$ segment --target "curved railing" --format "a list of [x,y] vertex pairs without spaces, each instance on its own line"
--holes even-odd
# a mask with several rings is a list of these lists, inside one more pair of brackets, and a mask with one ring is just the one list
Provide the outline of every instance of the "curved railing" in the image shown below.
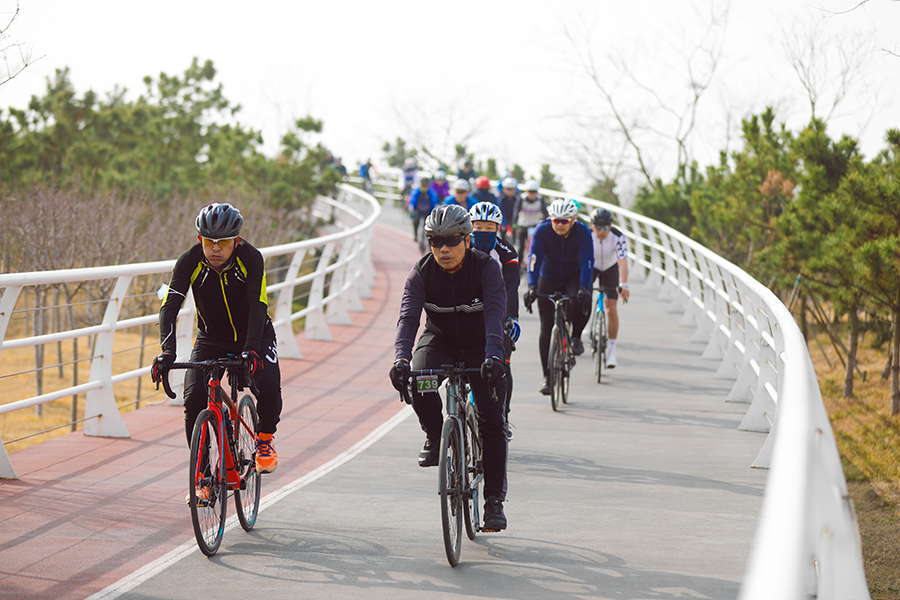
[[[156,310],[122,319],[123,307],[148,293],[130,292],[140,279],[147,289],[147,277],[167,282],[175,260],[147,263],[56,271],[0,274],[0,357],[6,351],[83,338],[91,338],[90,374],[87,381],[0,406],[0,414],[42,405],[52,401],[84,394],[84,435],[129,437],[116,402],[114,386],[147,375],[154,351],[143,354],[136,368],[123,367],[114,348],[116,332],[158,323],[158,302],[151,303]],[[331,340],[328,324],[351,324],[349,312],[362,310],[360,298],[371,297],[374,275],[370,254],[370,242],[373,226],[381,210],[379,202],[370,195],[348,185],[340,185],[335,199],[319,197],[313,205],[313,214],[328,223],[336,232],[312,239],[261,249],[265,260],[269,284],[270,312],[277,335],[279,355],[284,358],[302,358],[295,338],[294,323],[303,318],[303,329],[308,339]],[[91,302],[105,304],[101,322],[95,325],[12,339],[6,337],[13,315],[35,311],[25,305],[23,290],[79,282],[110,282],[108,295]],[[189,356],[196,320],[193,296],[189,293],[179,314],[176,330],[178,356]],[[0,478],[17,478],[4,447],[0,452]],[[172,389],[179,395],[171,404],[181,404],[184,372],[172,372]],[[63,364],[39,365],[37,369],[51,369]],[[159,348],[154,337],[146,346]]]
[[[619,207],[590,199],[576,197],[583,205],[607,208],[615,214],[617,225],[629,239],[635,265],[629,272],[631,281],[644,279],[659,290],[659,297],[677,306],[682,324],[697,327],[692,341],[707,343],[702,358],[721,361],[715,377],[736,380],[726,400],[750,403],[739,429],[769,433],[752,466],[771,469],[749,564],[740,595],[743,600],[818,598],[869,598],[862,561],[859,535],[838,452],[805,340],[793,317],[777,296],[734,264],[668,226]],[[572,197],[548,190],[540,191],[549,198]]]

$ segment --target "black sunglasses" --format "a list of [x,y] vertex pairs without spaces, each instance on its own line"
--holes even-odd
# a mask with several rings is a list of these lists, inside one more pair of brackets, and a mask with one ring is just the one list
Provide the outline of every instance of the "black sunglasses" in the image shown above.
[[463,241],[465,236],[461,235],[454,235],[456,236],[438,237],[439,236],[429,237],[429,245],[434,248],[439,248],[445,245],[448,247],[456,247]]

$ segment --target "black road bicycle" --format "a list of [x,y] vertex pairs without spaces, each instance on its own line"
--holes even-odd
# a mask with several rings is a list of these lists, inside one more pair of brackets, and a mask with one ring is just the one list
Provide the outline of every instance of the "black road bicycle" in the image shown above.
[[551,335],[548,356],[548,382],[551,391],[550,395],[552,411],[557,411],[560,401],[564,404],[568,402],[569,381],[570,373],[576,362],[574,352],[571,345],[572,325],[568,318],[568,303],[572,301],[571,297],[561,292],[555,292],[551,294],[537,296],[550,299],[554,305],[554,323]]
[[[441,369],[411,370],[411,385],[415,385],[419,393],[437,391],[441,381],[447,379],[446,417],[442,428],[439,461],[439,493],[441,501],[443,539],[448,562],[455,567],[459,562],[463,524],[469,539],[473,540],[478,532],[494,531],[485,529],[481,525],[479,508],[484,475],[482,456],[482,443],[478,426],[477,410],[468,386],[468,375],[480,376],[480,369],[449,365],[444,365]],[[409,392],[405,390],[401,393],[406,403],[411,403]]]

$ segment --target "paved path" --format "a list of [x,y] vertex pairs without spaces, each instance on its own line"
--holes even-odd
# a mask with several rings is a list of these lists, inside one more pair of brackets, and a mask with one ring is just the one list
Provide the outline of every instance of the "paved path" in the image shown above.
[[516,598],[735,598],[742,578],[761,501],[766,472],[749,468],[765,437],[735,430],[747,405],[724,403],[730,384],[712,377],[717,365],[700,358],[704,346],[690,343],[691,334],[652,292],[635,285],[632,302],[620,308],[622,327],[618,366],[597,386],[586,357],[573,373],[571,401],[556,414],[540,394],[536,315],[522,315],[523,336],[513,362],[516,386],[511,418],[516,436],[510,445],[508,531],[464,541],[460,565],[453,570],[446,562],[441,541],[436,469],[418,469],[414,459],[423,438],[415,419],[398,402],[386,379],[398,301],[404,277],[417,252],[406,234],[408,225],[398,211],[386,209],[373,256],[379,273],[374,300],[364,300],[365,313],[353,313],[354,326],[331,328],[338,343],[300,341],[305,361],[284,361],[285,415],[277,438],[282,467],[264,480],[264,508],[255,531],[227,530],[219,555],[209,560],[196,551],[183,501],[186,457],[178,408],[157,406],[126,415],[131,440],[111,440],[69,435],[12,455],[22,480],[0,482],[0,598],[68,598],[103,597],[195,599],[199,596],[233,597],[242,592],[276,598]]

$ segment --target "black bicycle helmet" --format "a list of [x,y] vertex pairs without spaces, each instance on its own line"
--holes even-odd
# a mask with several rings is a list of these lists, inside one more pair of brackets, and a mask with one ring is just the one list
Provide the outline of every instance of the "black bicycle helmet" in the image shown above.
[[591,223],[597,228],[607,228],[611,226],[613,218],[612,213],[606,209],[594,208],[591,213]]
[[236,237],[240,235],[243,219],[238,209],[227,203],[214,203],[203,208],[198,215],[195,222],[198,233],[203,237],[214,239],[220,239]]
[[472,232],[473,228],[469,212],[463,207],[457,204],[451,205],[444,205],[436,207],[429,215],[426,219],[424,227],[426,235],[440,237],[458,235],[466,235]]

